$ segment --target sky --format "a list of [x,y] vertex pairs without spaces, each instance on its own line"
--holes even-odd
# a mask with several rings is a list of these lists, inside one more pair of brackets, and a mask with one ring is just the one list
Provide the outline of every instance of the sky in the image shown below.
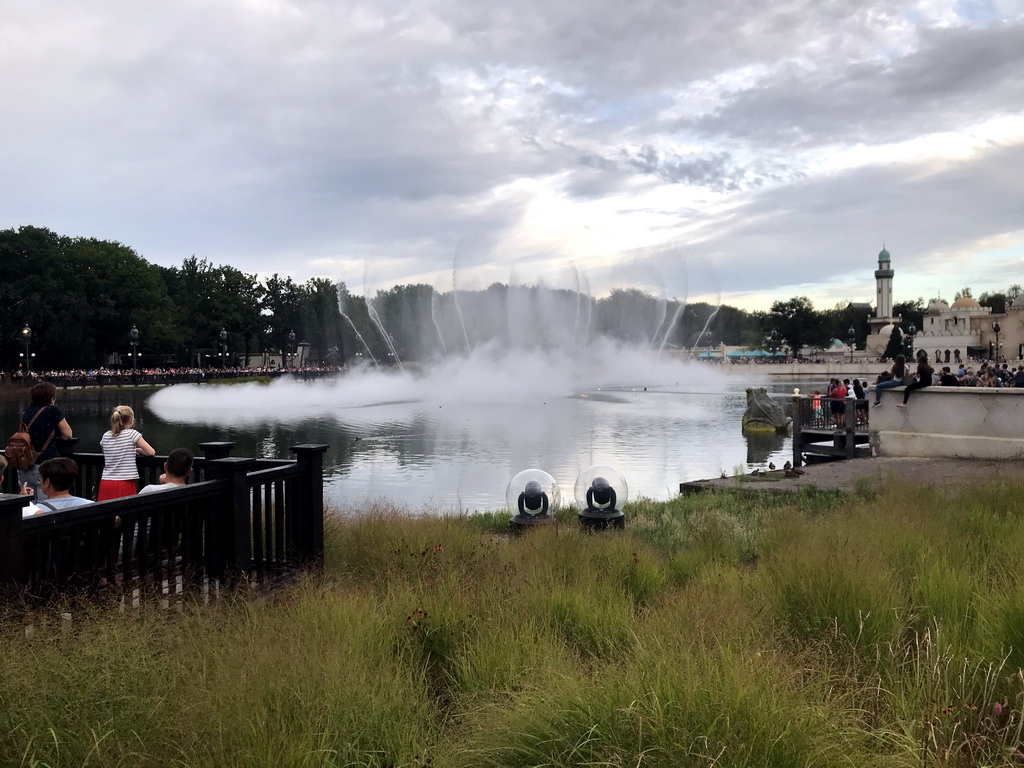
[[192,255],[255,274],[343,280],[352,292],[371,292],[404,283],[428,283],[441,290],[485,287],[494,282],[578,288],[600,297],[616,287],[638,287],[662,297],[766,310],[774,300],[805,294],[820,308],[874,299],[874,271],[883,243],[892,255],[895,301],[1001,290],[1024,279],[1024,0],[892,0],[867,4],[835,0],[519,0],[513,4],[464,0],[177,0],[168,4],[132,0],[0,0],[0,230],[32,224],[66,235],[119,241],[154,263],[172,267]]

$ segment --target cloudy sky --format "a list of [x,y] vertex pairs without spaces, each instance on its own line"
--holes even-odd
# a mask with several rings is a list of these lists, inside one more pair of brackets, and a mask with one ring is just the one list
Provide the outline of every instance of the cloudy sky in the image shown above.
[[171,3],[0,0],[0,229],[35,224],[69,235],[119,240],[157,264],[174,265],[192,254],[251,272],[344,280],[354,291],[408,282],[479,288],[496,281],[588,288],[595,296],[627,284],[672,297],[765,309],[774,299],[806,294],[820,307],[873,299],[875,258],[884,241],[894,258],[896,299],[945,297],[968,284],[977,294],[1024,281],[1024,0],[889,0],[868,5],[847,0],[332,0],[177,0]]

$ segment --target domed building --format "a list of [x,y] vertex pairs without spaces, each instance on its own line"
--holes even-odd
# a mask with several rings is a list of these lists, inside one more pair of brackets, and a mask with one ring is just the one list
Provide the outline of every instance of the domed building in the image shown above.
[[[1020,294],[1007,303],[1004,314],[993,314],[976,318],[974,322],[974,328],[979,335],[987,357],[1003,360],[1012,361],[1024,359],[1024,294]],[[999,331],[994,330],[998,325]]]
[[978,329],[991,315],[991,308],[981,306],[974,298],[965,295],[955,300],[951,305],[940,299],[932,300],[922,318],[922,327],[915,336],[914,345],[915,350],[926,350],[932,363],[956,363],[966,361],[970,358],[987,358],[990,352],[982,339]]

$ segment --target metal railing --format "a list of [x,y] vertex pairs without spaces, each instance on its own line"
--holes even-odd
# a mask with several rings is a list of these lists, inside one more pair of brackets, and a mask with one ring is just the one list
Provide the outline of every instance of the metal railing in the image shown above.
[[799,468],[804,462],[804,454],[851,459],[868,454],[869,400],[849,398],[842,399],[815,395],[792,395],[793,442],[793,465]]

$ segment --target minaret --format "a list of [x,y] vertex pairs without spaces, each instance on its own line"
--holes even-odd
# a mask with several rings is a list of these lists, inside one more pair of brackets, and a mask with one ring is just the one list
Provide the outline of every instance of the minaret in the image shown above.
[[[870,334],[877,335],[887,326],[896,321],[892,316],[893,308],[892,286],[894,273],[891,267],[891,256],[884,246],[878,255],[878,268],[875,272],[876,284],[876,312],[874,317],[869,318]],[[872,343],[877,346],[880,342],[883,346],[888,343],[888,337],[882,341],[876,340]]]

